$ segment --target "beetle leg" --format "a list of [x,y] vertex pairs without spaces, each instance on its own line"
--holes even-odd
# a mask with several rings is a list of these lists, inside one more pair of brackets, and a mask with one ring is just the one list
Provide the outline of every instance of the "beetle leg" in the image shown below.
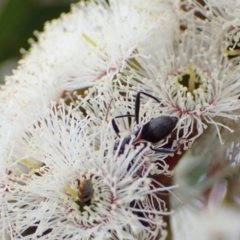
[[176,153],[179,149],[179,147],[175,148],[176,149],[170,148],[160,148],[156,149],[152,147],[150,147],[150,149],[156,152],[165,153]]
[[138,92],[136,97],[135,106],[135,113],[136,121],[137,125],[139,122],[139,118],[140,102],[140,94],[146,95],[147,96],[155,100],[160,103],[161,103],[160,100],[153,96],[147,93],[143,92]]
[[180,142],[181,138],[180,140],[177,141],[177,147],[175,149],[171,148],[160,148],[156,149],[152,147],[150,147],[150,149],[157,152],[168,153],[176,153],[181,147],[181,143]]
[[118,136],[119,137],[120,137],[119,133],[120,131],[116,123],[115,118],[131,117],[135,117],[135,115],[134,115],[126,114],[128,115],[123,115],[117,116],[113,119],[111,121],[113,128],[115,132]]
[[119,132],[120,132],[118,127],[114,119],[111,120],[111,121],[113,128],[115,132],[118,136],[119,137],[120,137]]
[[[148,144],[149,143],[143,142],[141,143],[139,143],[143,145],[142,149],[139,150],[139,152],[137,152],[133,159],[138,156],[138,154],[140,154],[143,149],[144,151],[144,148],[146,148]],[[140,178],[142,178],[143,177],[141,171],[138,169],[136,172],[137,176]],[[129,166],[127,170],[131,169],[130,168],[131,166],[132,168],[133,163],[130,163],[130,167]],[[131,160],[133,161],[135,160]]]
[[139,171],[138,169],[136,173],[139,178],[142,178],[143,177],[140,171],[140,169]]

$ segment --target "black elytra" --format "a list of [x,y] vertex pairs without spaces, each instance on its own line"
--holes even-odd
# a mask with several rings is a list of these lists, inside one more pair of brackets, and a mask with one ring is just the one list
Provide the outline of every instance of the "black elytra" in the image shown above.
[[[178,118],[173,116],[161,116],[154,118],[126,137],[122,140],[121,145],[119,149],[119,154],[123,153],[125,149],[125,145],[130,143],[133,134],[136,138],[132,141],[132,145],[136,146],[140,144],[142,142],[148,142],[154,144],[166,138],[175,128],[178,122]],[[112,120],[112,125],[114,130],[119,137],[120,137],[119,132],[120,132],[118,127],[114,119],[116,118],[131,117],[135,117],[135,120],[138,125],[139,121],[140,99],[141,94],[145,95],[151,98],[152,98],[158,102],[161,103],[157,98],[147,93],[143,92],[138,92],[136,97],[135,108],[135,115],[131,115],[129,114],[125,115],[117,116],[113,119]],[[178,148],[174,149],[170,148],[162,148],[154,149],[153,147],[149,147],[153,150],[157,152],[168,153],[174,153],[178,151]]]
[[176,126],[178,119],[177,117],[163,116],[162,116],[152,119],[142,127],[141,134],[141,138],[146,141],[153,143],[156,143],[165,138],[171,133]]

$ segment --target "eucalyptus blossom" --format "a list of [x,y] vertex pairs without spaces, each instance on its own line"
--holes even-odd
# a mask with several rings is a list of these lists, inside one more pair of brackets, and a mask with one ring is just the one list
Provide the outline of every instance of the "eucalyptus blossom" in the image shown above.
[[122,140],[116,147],[113,130],[107,128],[107,124],[98,127],[90,117],[82,119],[77,109],[61,105],[49,109],[49,114],[40,119],[19,139],[25,150],[15,161],[15,165],[19,165],[23,169],[22,173],[14,180],[18,194],[6,202],[7,208],[13,217],[9,224],[12,228],[11,232],[7,226],[3,226],[12,238],[21,239],[30,239],[34,238],[45,239],[61,238],[70,239],[87,239],[91,238],[98,239],[104,239],[111,233],[119,239],[133,239],[143,231],[152,239],[158,236],[166,237],[165,224],[162,216],[171,214],[158,192],[170,192],[174,186],[165,187],[149,176],[154,165],[148,164],[148,169],[141,171],[148,159],[146,153],[147,149],[145,145],[134,146],[130,144],[124,147],[124,152],[120,154],[119,149]]
[[[239,119],[240,113],[240,106],[239,102],[240,90],[239,83],[240,67],[236,60],[231,60],[226,52],[227,50],[226,42],[227,32],[221,30],[216,20],[203,20],[199,19],[189,11],[188,15],[189,21],[183,21],[183,30],[175,38],[171,46],[164,49],[159,49],[147,59],[137,58],[139,65],[134,66],[138,69],[127,69],[120,79],[128,85],[134,85],[136,89],[152,94],[160,100],[161,104],[159,107],[158,115],[164,115],[175,116],[179,118],[179,125],[177,138],[185,138],[192,142],[201,135],[208,125],[214,125],[219,136],[220,141],[223,142],[221,138],[220,129],[225,128],[233,132],[227,120],[235,120]],[[153,100],[153,107],[160,104]]]

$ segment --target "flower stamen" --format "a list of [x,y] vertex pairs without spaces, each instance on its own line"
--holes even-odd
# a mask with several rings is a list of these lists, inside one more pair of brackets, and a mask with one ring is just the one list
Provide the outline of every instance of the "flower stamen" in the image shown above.
[[228,50],[224,50],[224,52],[223,53],[228,56],[233,56],[240,55],[240,49],[236,49],[230,48]]
[[67,185],[65,188],[68,194],[70,194],[75,200],[76,198],[76,202],[78,199],[78,194],[77,190],[72,187],[71,185]]
[[21,162],[22,163],[28,166],[29,167],[30,167],[36,170],[40,169],[43,165],[39,163],[32,161],[28,159],[22,159]]
[[195,90],[195,76],[196,78],[194,70],[191,65],[188,65],[187,67],[189,74],[190,78],[189,76],[188,86],[188,90],[192,95],[193,93],[194,88]]
[[88,36],[87,35],[83,33],[82,36],[84,39],[94,47],[97,47],[97,43]]

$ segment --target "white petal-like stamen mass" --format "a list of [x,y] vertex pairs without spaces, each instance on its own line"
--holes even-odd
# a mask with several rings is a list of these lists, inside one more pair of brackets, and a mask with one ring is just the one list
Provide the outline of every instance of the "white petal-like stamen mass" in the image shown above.
[[[32,41],[30,50],[26,53],[20,61],[17,69],[13,71],[13,75],[6,77],[6,86],[1,87],[0,97],[2,101],[7,101],[8,107],[4,106],[1,110],[1,114],[9,117],[7,121],[13,130],[13,134],[17,135],[20,128],[28,128],[32,121],[39,117],[46,107],[50,107],[51,101],[59,102],[59,99],[66,96],[66,92],[91,86],[96,88],[99,82],[105,82],[111,83],[117,73],[126,67],[127,60],[140,54],[146,56],[153,50],[145,47],[150,42],[157,29],[171,36],[175,30],[175,27],[169,28],[170,23],[166,24],[165,17],[171,20],[171,27],[177,24],[177,15],[175,11],[178,6],[175,0],[170,3],[164,0],[153,0],[150,5],[145,1],[141,0],[125,1],[113,0],[109,1],[110,5],[109,7],[105,1],[95,1],[81,2],[72,6],[70,13],[62,14],[60,18],[46,23],[42,33],[36,32],[37,42]],[[140,52],[138,48],[145,49]]]
[[[115,131],[112,121],[114,120],[120,133],[115,132],[115,141],[117,144],[120,140],[119,136],[125,138],[132,134],[136,139],[137,137],[136,132],[149,122],[154,117],[152,116],[158,117],[159,111],[159,104],[157,105],[151,106],[153,101],[156,100],[151,99],[143,104],[140,100],[140,107],[139,124],[136,123],[135,109],[136,101],[136,94],[135,90],[128,86],[123,86],[120,91],[116,90],[111,87],[105,88],[101,88],[101,87],[86,99],[79,95],[73,95],[78,98],[76,108],[80,107],[85,110],[87,115],[95,119],[95,124],[99,126],[104,123],[108,122],[108,127]],[[148,161],[146,161],[143,167],[144,168],[148,169],[148,164],[156,166],[151,171],[152,175],[158,174],[163,174],[171,176],[172,172],[168,169],[169,167],[164,160],[168,156],[173,154],[172,152],[166,153],[155,152],[149,148],[151,146],[155,149],[164,149],[168,144],[167,148],[173,150],[179,147],[179,153],[181,149],[181,145],[178,138],[173,139],[174,136],[169,135],[154,144],[143,139],[139,140],[142,142],[149,145],[146,154]],[[154,132],[148,132],[149,139]],[[141,134],[137,135],[141,138]],[[176,127],[172,129],[174,131]]]
[[0,238],[6,240],[10,239],[11,233],[13,231],[13,227],[11,226],[15,219],[15,214],[14,214],[10,211],[9,210],[8,205],[8,201],[14,200],[16,195],[18,195],[19,190],[13,181],[14,181],[14,177],[11,173],[9,169],[9,165],[8,163],[11,157],[11,149],[9,149],[10,144],[8,141],[8,130],[7,128],[5,129],[1,129],[1,133],[4,138],[5,139],[1,138],[0,159],[0,195],[1,193],[0,200]]
[[[161,198],[161,194],[170,194],[175,186],[165,187],[154,179],[153,174],[171,176],[172,172],[165,160],[170,154],[155,152],[149,147],[159,148],[174,147],[190,143],[200,136],[208,125],[215,126],[212,138],[205,139],[207,146],[198,154],[202,156],[204,151],[210,152],[214,158],[225,156],[231,171],[239,165],[239,145],[238,133],[230,134],[237,125],[232,124],[240,118],[240,66],[239,1],[191,0],[154,0],[150,2],[143,0],[110,0],[108,5],[104,0],[82,2],[73,5],[70,13],[62,14],[60,18],[46,24],[42,33],[35,32],[38,42],[32,41],[30,51],[26,52],[12,76],[6,77],[6,84],[1,87],[0,96],[3,103],[0,107],[1,114],[0,125],[1,134],[0,145],[0,190],[1,194],[0,235],[3,239],[100,239],[118,240],[135,239],[165,239],[167,234],[164,216],[170,214],[170,210]],[[138,130],[152,119],[160,116],[170,116],[179,118],[177,124],[170,135],[155,144],[140,138],[134,143]],[[234,140],[216,152],[207,150],[211,139],[215,140],[216,131],[222,143],[226,138]],[[141,99],[138,125],[135,120],[136,97],[139,90],[154,96],[162,103],[143,95]],[[114,118],[120,130],[118,135],[112,122]],[[80,91],[68,92],[87,89],[82,96],[78,96]],[[62,104],[61,97],[68,102],[70,106]],[[134,117],[117,118],[123,115],[131,115]],[[127,144],[122,144],[127,138]]]
[[[210,209],[203,207],[197,209],[187,204],[177,211],[173,218],[172,224],[174,231],[173,240],[184,239],[189,240],[193,239],[200,240],[211,240],[216,239],[229,240],[227,239],[237,240],[240,235],[239,224],[240,220],[239,215],[239,211],[237,208],[226,205],[224,206],[218,206],[214,209]],[[182,224],[183,220],[185,224]]]
[[[79,112],[70,107],[57,106],[59,108],[53,107],[43,119],[39,119],[25,135],[22,140],[26,143],[24,158],[20,156],[17,164],[24,164],[31,169],[36,163],[42,163],[36,168],[21,175],[22,186],[18,195],[14,196],[14,200],[7,203],[8,207],[15,217],[12,223],[12,238],[31,239],[35,238],[44,239],[90,239],[105,239],[111,232],[120,239],[132,239],[141,232],[146,232],[153,240],[159,233],[164,235],[164,222],[162,216],[170,214],[167,210],[164,201],[160,199],[158,195],[159,191],[171,191],[172,187],[164,187],[153,179],[149,178],[151,170],[151,165],[139,175],[139,173],[147,158],[145,153],[147,149],[144,145],[140,145],[135,148],[130,144],[125,146],[123,154],[119,154],[119,147],[116,148],[113,130],[104,128],[108,126],[95,126],[90,118],[80,119]],[[35,229],[29,233],[29,228]]]
[[137,71],[128,68],[120,78],[128,85],[133,85],[140,90],[152,94],[160,100],[163,106],[160,110],[158,114],[175,116],[179,117],[178,138],[189,138],[191,141],[200,136],[209,123],[215,125],[221,141],[220,128],[224,127],[232,131],[227,124],[222,123],[224,119],[237,120],[240,116],[240,103],[239,99],[240,93],[240,83],[239,79],[240,71],[240,66],[229,60],[227,56],[221,51],[223,36],[219,35],[220,29],[214,28],[215,24],[207,20],[203,21],[189,16],[192,20],[186,25],[186,29],[175,40],[171,48],[159,51],[149,59],[138,59],[139,65]]
[[[33,42],[30,50],[21,61],[19,67],[8,80],[14,82],[28,82],[28,75],[33,73],[36,77],[36,82],[42,82],[42,79],[46,79],[53,85],[58,87],[60,96],[62,95],[64,91],[68,91],[95,85],[105,76],[111,78],[125,66],[124,62],[135,55],[139,45],[144,45],[144,41],[148,41],[154,33],[154,29],[159,28],[159,23],[164,20],[166,14],[174,14],[175,9],[164,1],[153,1],[150,5],[142,0],[124,1],[112,0],[109,7],[103,0],[97,3],[93,2],[83,3],[83,2],[73,5],[71,12],[67,14],[63,14],[59,19],[46,23],[44,32],[36,34],[38,38],[38,42]],[[170,28],[166,30],[170,33]],[[35,67],[37,72],[32,68]]]

